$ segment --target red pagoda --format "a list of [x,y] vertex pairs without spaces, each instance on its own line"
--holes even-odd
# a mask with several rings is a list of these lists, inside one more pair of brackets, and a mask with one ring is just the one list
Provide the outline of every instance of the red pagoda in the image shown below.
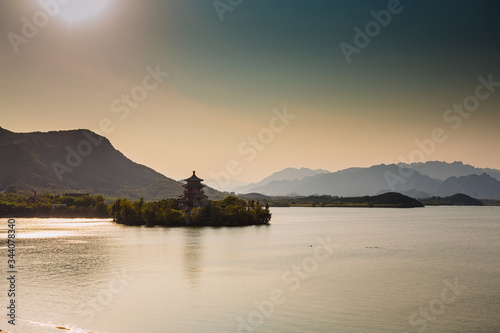
[[201,183],[203,179],[198,178],[193,170],[193,175],[189,178],[183,180],[187,183],[183,185],[184,189],[184,194],[181,196],[179,201],[192,207],[196,202],[198,202],[208,198],[204,193],[203,188],[206,186]]

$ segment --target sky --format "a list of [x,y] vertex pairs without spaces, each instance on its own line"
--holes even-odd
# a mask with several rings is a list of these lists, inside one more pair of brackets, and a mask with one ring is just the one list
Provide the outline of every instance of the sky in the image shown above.
[[202,179],[224,179],[228,176],[243,182],[254,182],[286,167],[304,167],[334,171],[351,167],[363,167],[384,163],[439,161],[462,161],[478,167],[500,168],[500,156],[497,152],[500,139],[500,1],[451,0],[433,1],[413,0],[320,0],[20,0],[0,2],[0,126],[15,132],[91,129],[105,136],[127,157],[175,179],[187,178],[194,169]]

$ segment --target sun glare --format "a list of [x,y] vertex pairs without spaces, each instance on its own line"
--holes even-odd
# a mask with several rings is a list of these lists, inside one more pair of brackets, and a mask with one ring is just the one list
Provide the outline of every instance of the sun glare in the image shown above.
[[93,19],[102,13],[110,4],[111,0],[73,0],[65,4],[61,4],[59,10],[58,16],[69,23],[76,23],[88,20]]

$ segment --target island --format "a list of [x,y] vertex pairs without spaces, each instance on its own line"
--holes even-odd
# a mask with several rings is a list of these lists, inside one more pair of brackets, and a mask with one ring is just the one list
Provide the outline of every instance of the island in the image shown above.
[[143,198],[132,203],[127,199],[117,199],[112,205],[110,209],[111,216],[116,223],[132,226],[152,226],[175,227],[183,226],[200,227],[231,227],[257,225],[266,225],[270,223],[271,216],[268,203],[263,207],[259,201],[249,200],[248,202],[235,196],[228,196],[222,200],[215,201],[209,200],[204,191],[203,179],[196,176],[196,172],[194,170],[190,178],[184,179],[183,193],[181,197],[149,202],[144,202]]
[[229,196],[224,199],[216,201],[206,199],[197,201],[193,206],[191,206],[174,199],[169,199],[152,202],[146,202],[142,199],[132,202],[127,199],[118,199],[112,204],[110,209],[113,220],[117,223],[130,226],[146,226],[179,227],[183,226],[198,227],[234,227],[256,225],[268,225],[271,219],[271,215],[268,203],[264,206],[258,201],[251,200],[247,201],[238,198],[234,196]]

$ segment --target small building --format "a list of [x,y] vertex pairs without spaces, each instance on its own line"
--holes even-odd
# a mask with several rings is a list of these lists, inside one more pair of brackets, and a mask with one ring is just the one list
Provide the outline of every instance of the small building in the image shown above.
[[191,177],[183,180],[187,183],[183,185],[184,191],[183,195],[178,199],[178,202],[184,205],[190,206],[194,206],[195,204],[208,198],[204,193],[203,188],[206,186],[200,182],[204,180],[196,176],[195,172],[194,170]]

